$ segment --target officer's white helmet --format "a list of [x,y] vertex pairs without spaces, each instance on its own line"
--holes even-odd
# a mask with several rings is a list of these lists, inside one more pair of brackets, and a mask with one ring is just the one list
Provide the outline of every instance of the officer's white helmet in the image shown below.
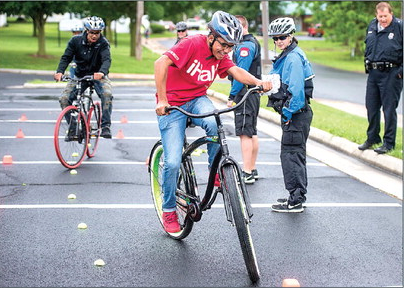
[[293,34],[296,30],[295,24],[293,19],[288,17],[283,17],[285,18],[279,18],[271,22],[268,27],[268,36],[275,36],[282,35]]

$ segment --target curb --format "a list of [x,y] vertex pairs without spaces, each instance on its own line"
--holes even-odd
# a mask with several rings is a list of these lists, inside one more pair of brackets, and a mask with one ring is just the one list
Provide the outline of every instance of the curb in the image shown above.
[[[309,138],[315,141],[328,146],[334,149],[356,158],[370,165],[394,174],[398,176],[402,176],[403,170],[403,164],[402,160],[388,155],[378,154],[371,150],[360,151],[357,144],[341,137],[336,136],[311,126],[310,131]],[[280,119],[279,114],[262,108],[260,108],[259,117],[274,123],[280,125]],[[227,101],[227,96],[225,95],[209,89],[207,94],[226,103]]]

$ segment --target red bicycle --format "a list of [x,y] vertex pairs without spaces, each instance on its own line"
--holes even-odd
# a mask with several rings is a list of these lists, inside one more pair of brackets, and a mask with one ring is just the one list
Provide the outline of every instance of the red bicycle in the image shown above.
[[[90,158],[94,156],[97,148],[101,130],[101,116],[102,118],[101,106],[99,102],[94,102],[92,98],[95,89],[93,76],[85,76],[81,78],[72,78],[65,76],[61,81],[72,81],[76,83],[76,98],[71,105],[62,110],[57,120],[54,131],[54,143],[56,154],[59,160],[64,167],[72,169],[77,168],[82,162],[86,155]],[[85,86],[81,83],[87,82]],[[84,90],[81,88],[89,86]]]

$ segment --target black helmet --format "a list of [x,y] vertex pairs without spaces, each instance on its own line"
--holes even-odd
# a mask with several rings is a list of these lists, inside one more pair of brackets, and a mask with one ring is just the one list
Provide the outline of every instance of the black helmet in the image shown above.
[[222,38],[229,43],[237,44],[242,41],[243,34],[242,36],[243,30],[241,24],[238,19],[234,16],[226,12],[218,11],[213,14],[211,21],[208,23],[208,27],[213,35],[218,36]]

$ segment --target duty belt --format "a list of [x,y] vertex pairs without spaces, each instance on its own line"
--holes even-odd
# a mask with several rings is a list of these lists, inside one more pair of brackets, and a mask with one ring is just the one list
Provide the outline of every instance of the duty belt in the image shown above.
[[394,64],[396,63],[386,62],[370,62],[369,68],[372,69],[381,69],[397,67],[400,65]]

